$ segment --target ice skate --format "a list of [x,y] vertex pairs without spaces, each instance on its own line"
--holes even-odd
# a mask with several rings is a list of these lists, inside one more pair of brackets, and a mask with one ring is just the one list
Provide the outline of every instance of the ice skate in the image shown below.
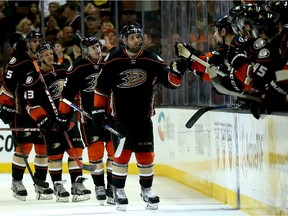
[[50,188],[49,187],[47,188],[42,187],[36,184],[34,184],[34,186],[36,194],[36,199],[39,200],[52,200],[53,198],[53,190]]
[[114,198],[114,200],[117,206],[116,209],[120,211],[126,211],[126,207],[128,203],[128,200],[126,195],[125,192],[124,188],[114,188],[114,194],[113,192]]
[[113,191],[113,187],[112,184],[108,184],[107,187],[106,191],[107,199],[107,203],[111,205],[115,205],[116,203],[114,201]]
[[90,198],[91,191],[87,189],[86,188],[83,183],[83,182],[88,179],[81,176],[79,176],[75,179],[77,180],[72,184],[71,193],[73,195],[72,198],[72,202],[77,202],[89,200]]
[[12,182],[11,190],[13,191],[13,197],[17,199],[22,201],[26,201],[26,198],[28,194],[27,195],[27,191],[26,189],[22,182],[22,180],[18,181],[17,181],[13,179]]
[[106,195],[105,186],[95,186],[96,199],[101,203],[99,204],[103,206],[106,199]]
[[66,191],[63,185],[65,182],[66,184],[66,180],[62,180],[64,181],[55,181],[54,184],[54,193],[56,197],[56,201],[59,202],[69,202],[69,196],[70,196],[69,192]]
[[157,210],[158,208],[158,204],[160,201],[159,197],[155,195],[152,191],[151,187],[149,188],[147,188],[141,187],[141,191],[140,195],[142,198],[145,203],[146,201],[146,207],[144,208],[151,210]]

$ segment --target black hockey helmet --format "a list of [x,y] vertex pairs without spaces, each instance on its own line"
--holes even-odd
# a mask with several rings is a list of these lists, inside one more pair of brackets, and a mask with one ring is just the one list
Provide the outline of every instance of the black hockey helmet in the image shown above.
[[27,35],[25,38],[25,41],[26,43],[29,42],[33,39],[40,39],[44,40],[44,36],[39,32],[34,30],[31,30]]
[[36,55],[38,59],[40,57],[42,52],[45,50],[54,50],[54,48],[51,43],[43,42],[39,44],[36,49]]
[[122,29],[120,33],[122,38],[122,39],[126,39],[129,35],[134,34],[140,34],[142,37],[143,39],[143,32],[141,28],[138,24],[132,24],[130,25],[125,25]]
[[80,44],[81,48],[83,49],[87,48],[92,45],[97,43],[101,46],[101,50],[103,48],[102,44],[99,38],[95,36],[88,36],[90,37],[85,37],[81,39]]
[[238,28],[238,21],[239,17],[243,11],[244,9],[244,5],[238,5],[233,7],[229,10],[229,11],[227,19],[228,20],[226,21],[230,23],[234,33],[237,34],[238,34],[239,29]]
[[283,24],[287,24],[288,20],[287,13],[288,15],[288,1],[267,1],[265,5],[265,9],[267,12],[274,13],[277,17],[278,15],[280,20]]
[[218,18],[214,21],[214,27],[221,28],[219,29],[225,28],[228,33],[233,33],[232,26],[231,28],[231,24],[232,23],[228,22],[228,16],[230,15],[226,14]]
[[254,35],[254,37],[256,37],[260,34],[258,33],[264,32],[268,37],[272,37],[279,33],[279,19],[280,17],[274,13],[266,12],[264,13],[266,14],[262,14],[257,17],[254,22],[252,26],[252,32]]

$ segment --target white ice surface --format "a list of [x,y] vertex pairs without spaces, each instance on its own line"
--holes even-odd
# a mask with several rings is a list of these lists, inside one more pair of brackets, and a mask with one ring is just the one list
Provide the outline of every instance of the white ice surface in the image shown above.
[[[100,206],[95,197],[94,187],[91,176],[87,174],[83,175],[89,179],[84,183],[86,187],[92,191],[91,198],[90,200],[82,202],[71,202],[71,195],[69,203],[57,203],[54,196],[53,200],[36,200],[33,184],[29,174],[25,174],[23,181],[28,193],[27,201],[20,201],[14,198],[13,199],[11,188],[11,174],[0,174],[0,216],[82,216],[105,215],[146,216],[150,215],[165,216],[216,215],[222,216],[224,215],[231,216],[236,215],[240,216],[249,215],[239,210],[237,210],[199,192],[168,178],[155,176],[154,180],[153,189],[154,193],[160,197],[160,201],[158,210],[146,210],[144,202],[141,199],[139,195],[140,189],[137,175],[129,175],[127,179],[125,190],[129,201],[129,203],[125,212],[117,211],[113,205],[104,204],[104,206]],[[65,185],[66,190],[70,192],[71,185],[69,179],[69,175],[65,174],[62,177],[68,181]],[[51,186],[49,175],[47,179]]]

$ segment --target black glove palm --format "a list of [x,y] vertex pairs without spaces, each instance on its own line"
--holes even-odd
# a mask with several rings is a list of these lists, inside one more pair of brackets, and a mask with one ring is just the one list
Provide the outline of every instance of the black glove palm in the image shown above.
[[44,116],[46,117],[41,118],[37,123],[38,128],[39,128],[41,133],[47,135],[45,134],[50,134],[52,130],[52,126],[50,120],[49,121],[48,117]]
[[100,130],[106,127],[105,126],[105,125],[109,125],[110,126],[111,124],[110,119],[104,108],[92,108],[92,120],[94,127]]
[[1,108],[0,117],[5,124],[9,124],[12,123],[13,119],[14,116],[16,111],[14,111],[16,110],[8,106],[3,105]]
[[179,60],[172,61],[170,65],[170,69],[173,75],[177,76],[178,77],[182,77],[186,71],[187,69],[187,67],[186,60],[181,59],[177,59]]
[[68,117],[65,115],[61,115],[61,114],[57,116],[56,117],[56,126],[57,132],[58,130],[61,134],[62,133],[68,130],[69,128],[69,124]]

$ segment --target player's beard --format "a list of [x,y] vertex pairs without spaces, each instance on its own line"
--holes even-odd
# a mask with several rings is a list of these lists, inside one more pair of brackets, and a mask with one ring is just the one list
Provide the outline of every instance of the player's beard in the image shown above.
[[128,46],[126,47],[128,51],[136,54],[137,53],[141,50],[142,46],[142,44],[140,44],[138,45]]

